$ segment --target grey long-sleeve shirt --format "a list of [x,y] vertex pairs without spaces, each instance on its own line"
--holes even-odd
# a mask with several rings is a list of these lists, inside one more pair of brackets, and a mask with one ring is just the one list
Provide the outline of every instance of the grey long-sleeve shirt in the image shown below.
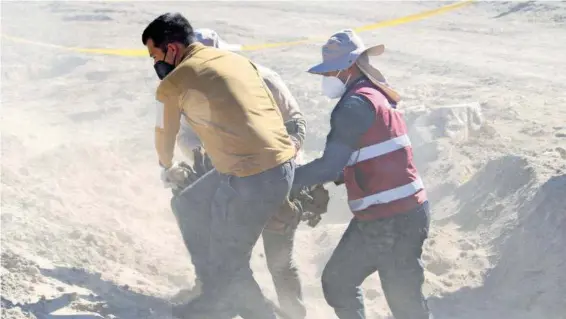
[[344,168],[353,152],[358,149],[358,144],[361,137],[371,126],[375,119],[376,113],[374,108],[370,101],[365,97],[361,95],[353,95],[340,101],[331,113],[331,128],[327,138],[324,152],[322,157],[315,160],[296,169],[293,188],[295,190],[305,186],[311,186],[317,184],[321,184],[338,180],[341,176]]

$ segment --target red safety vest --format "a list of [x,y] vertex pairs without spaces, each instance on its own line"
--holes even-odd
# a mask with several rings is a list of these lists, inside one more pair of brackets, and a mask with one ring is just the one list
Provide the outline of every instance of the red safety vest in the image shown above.
[[368,80],[361,80],[348,91],[343,98],[356,94],[366,97],[372,104],[376,113],[374,123],[366,133],[360,138],[357,151],[353,152],[347,165],[344,170],[344,180],[347,191],[349,207],[357,219],[364,220],[370,220],[390,217],[397,214],[409,212],[428,199],[421,179],[413,162],[413,154],[405,122],[401,114],[392,107],[385,96]]

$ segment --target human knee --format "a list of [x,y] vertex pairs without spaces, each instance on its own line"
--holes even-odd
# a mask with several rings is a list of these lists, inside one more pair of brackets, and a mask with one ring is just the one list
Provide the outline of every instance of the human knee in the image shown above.
[[330,305],[333,306],[337,305],[339,302],[345,299],[343,296],[346,292],[350,290],[349,287],[350,286],[355,289],[355,285],[350,285],[346,282],[343,281],[340,277],[340,272],[336,268],[326,266],[324,270],[321,279],[323,291],[325,298]]

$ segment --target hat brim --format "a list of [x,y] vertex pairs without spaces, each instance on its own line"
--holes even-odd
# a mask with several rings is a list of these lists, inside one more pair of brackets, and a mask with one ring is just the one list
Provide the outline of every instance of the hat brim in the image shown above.
[[360,49],[352,52],[347,56],[343,58],[330,61],[325,61],[321,63],[310,68],[307,72],[314,74],[326,74],[326,73],[338,71],[346,69],[353,65],[360,56],[365,53],[369,56],[378,56],[384,53],[386,47],[382,44],[374,46],[364,49]]

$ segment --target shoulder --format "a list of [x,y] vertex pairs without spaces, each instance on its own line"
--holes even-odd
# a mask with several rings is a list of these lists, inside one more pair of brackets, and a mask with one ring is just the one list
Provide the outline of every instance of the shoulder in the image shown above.
[[269,85],[275,88],[281,88],[284,84],[282,79],[278,73],[271,69],[259,64],[255,64],[262,79]]
[[160,82],[156,92],[157,99],[160,101],[167,99],[179,97],[183,92],[182,88],[189,88],[199,81],[194,81],[197,76],[194,61],[189,61],[192,59],[186,59],[181,63],[175,69]]
[[340,101],[333,112],[335,116],[348,117],[357,117],[359,118],[368,117],[372,118],[375,113],[375,109],[372,103],[368,98],[361,94],[354,94],[347,97]]

